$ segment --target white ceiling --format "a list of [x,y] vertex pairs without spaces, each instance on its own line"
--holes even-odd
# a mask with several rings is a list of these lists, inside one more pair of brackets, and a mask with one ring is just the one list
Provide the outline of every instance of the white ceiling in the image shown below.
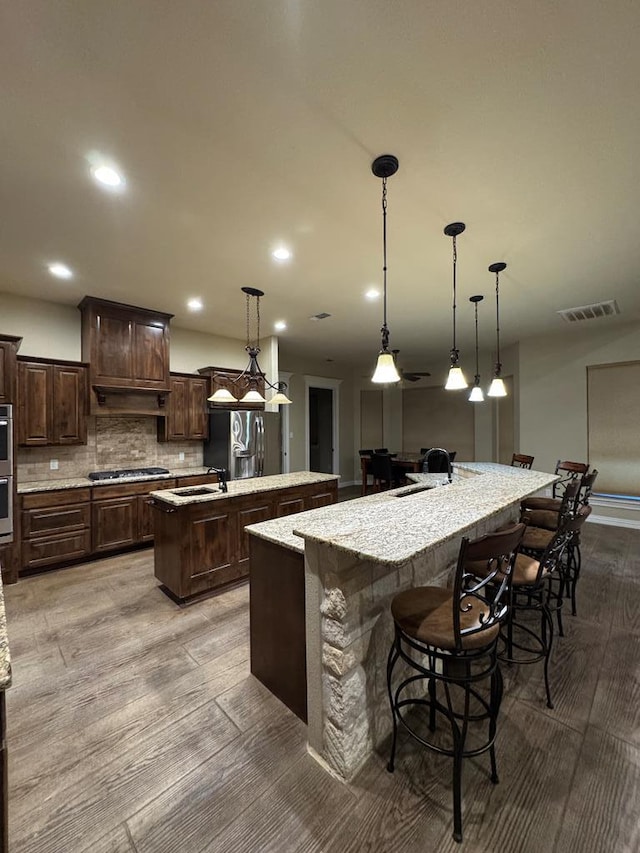
[[[615,297],[622,316],[594,322],[613,324],[640,317],[640,242],[637,238],[640,119],[637,90],[640,73],[640,4],[629,0],[489,0],[446,3],[429,0],[90,0],[22,0],[3,4],[0,31],[0,169],[0,290],[72,304],[89,294],[174,313],[177,326],[244,338],[243,284],[262,288],[263,337],[277,318],[287,320],[286,349],[341,361],[372,362],[378,347],[382,306],[364,301],[366,287],[382,282],[380,183],[369,171],[374,156],[389,152],[400,158],[400,171],[389,180],[389,322],[392,346],[401,349],[404,368],[438,370],[447,365],[450,344],[451,242],[441,231],[448,222],[462,219],[468,226],[458,243],[460,341],[463,361],[471,358],[472,310],[467,297],[482,292],[481,334],[491,342],[495,323],[491,261],[508,262],[500,283],[503,344],[527,335],[567,328],[555,311]],[[96,150],[117,162],[127,175],[128,191],[117,195],[100,190],[90,178],[87,157]],[[50,260],[63,260],[77,272],[70,283],[50,278],[44,266]],[[294,250],[293,261],[274,263],[269,251],[282,241]],[[187,311],[185,302],[199,295],[207,306],[199,316]],[[321,323],[307,319],[321,310],[333,315]]]

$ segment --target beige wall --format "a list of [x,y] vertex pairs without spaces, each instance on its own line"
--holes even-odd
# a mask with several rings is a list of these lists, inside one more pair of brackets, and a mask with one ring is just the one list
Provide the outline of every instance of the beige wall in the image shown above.
[[[54,359],[81,360],[81,315],[76,307],[0,293],[0,332],[24,337],[19,352],[21,356],[45,357]],[[197,372],[198,367],[213,366],[244,369],[248,361],[244,341],[182,329],[171,325],[170,370],[178,372]],[[260,365],[270,380],[277,372],[277,338],[266,338],[261,344]]]
[[[302,358],[292,353],[287,352],[285,346],[280,345],[279,364],[282,371],[291,374],[289,385],[289,397],[293,400],[289,408],[289,431],[291,435],[289,447],[289,463],[291,471],[305,470],[305,376],[311,376],[342,380],[339,389],[339,445],[340,451],[339,472],[344,483],[356,480],[355,456],[358,454],[355,445],[359,440],[359,389],[355,391],[355,385],[351,369],[328,362]],[[361,470],[357,462],[357,477]],[[354,414],[357,409],[357,420]]]
[[[567,325],[564,334],[526,339],[520,342],[519,424],[520,428],[519,451],[535,456],[534,469],[552,471],[558,458],[580,461],[588,459],[587,434],[587,366],[636,360],[640,359],[640,323],[621,323],[614,319],[606,318],[601,320],[585,321],[575,328]],[[637,469],[640,480],[640,440],[638,455],[628,462]]]

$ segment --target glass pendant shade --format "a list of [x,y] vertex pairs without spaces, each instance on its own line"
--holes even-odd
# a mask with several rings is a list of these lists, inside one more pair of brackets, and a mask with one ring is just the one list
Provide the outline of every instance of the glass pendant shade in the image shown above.
[[392,383],[399,382],[401,378],[397,370],[394,358],[392,354],[383,350],[379,353],[374,374],[371,381],[375,383]]
[[259,391],[252,389],[247,392],[240,400],[240,402],[245,403],[265,403],[266,399],[261,395]]
[[275,405],[282,405],[291,404],[292,402],[286,395],[283,391],[279,391],[270,399],[269,403]]
[[460,390],[468,387],[468,384],[461,368],[457,366],[451,366],[445,386],[445,390]]
[[469,401],[474,402],[484,402],[484,395],[482,389],[479,385],[474,385],[469,396]]
[[232,395],[227,389],[218,389],[214,394],[207,398],[208,402],[221,403],[231,403],[238,402],[237,398]]
[[493,380],[487,393],[488,396],[493,397],[503,397],[507,396],[507,391],[503,380],[500,376],[495,376]]

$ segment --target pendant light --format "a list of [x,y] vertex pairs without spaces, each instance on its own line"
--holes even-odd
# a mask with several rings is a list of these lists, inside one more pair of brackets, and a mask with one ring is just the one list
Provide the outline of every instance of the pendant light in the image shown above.
[[506,269],[507,264],[503,262],[496,262],[488,267],[489,272],[495,273],[496,279],[496,360],[494,370],[494,376],[487,394],[492,397],[504,397],[508,395],[501,374],[502,365],[500,359],[500,342],[499,335],[500,331],[499,316],[499,274]]
[[399,165],[398,159],[392,155],[387,154],[377,157],[373,162],[371,168],[374,175],[382,180],[383,245],[383,324],[381,330],[381,348],[379,352],[376,367],[371,381],[375,383],[394,383],[400,381],[400,376],[397,370],[394,357],[389,348],[389,332],[387,324],[387,251],[386,228],[387,204],[387,178],[393,175],[397,172]]
[[475,311],[475,371],[474,384],[468,399],[472,402],[484,402],[484,395],[480,385],[479,362],[478,327],[478,304],[484,299],[483,295],[475,295],[469,298],[474,305]]
[[452,237],[453,267],[453,343],[450,352],[450,368],[447,380],[445,386],[445,390],[460,390],[466,388],[468,384],[461,369],[458,364],[459,354],[456,344],[456,293],[457,283],[456,279],[457,263],[457,251],[456,240],[459,235],[463,233],[466,227],[464,223],[460,222],[455,222],[446,226],[444,230],[445,235]]
[[[258,363],[258,356],[260,352],[260,297],[264,296],[264,292],[252,287],[241,287],[246,296],[246,345],[245,349],[249,356],[249,362],[247,366],[237,379],[236,383],[244,378],[248,380],[249,389],[240,400],[232,395],[228,389],[219,389],[207,400],[214,403],[263,403],[267,402],[259,389],[261,381],[263,379],[265,387],[272,389],[276,394],[269,400],[270,404],[281,405],[288,404],[292,402],[286,395],[287,384],[283,382],[272,383],[267,380]],[[251,299],[255,299],[256,315],[254,340],[251,339],[250,328]]]

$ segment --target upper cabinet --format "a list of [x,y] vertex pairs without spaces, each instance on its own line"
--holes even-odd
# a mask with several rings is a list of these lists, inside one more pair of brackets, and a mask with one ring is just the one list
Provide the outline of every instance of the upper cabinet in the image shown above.
[[16,355],[23,338],[5,335],[0,335],[0,405],[9,404],[14,404],[16,401]]
[[[239,402],[249,389],[250,391],[249,378],[247,374],[242,375],[244,371],[210,366],[201,368],[197,372],[210,378],[211,395],[220,389],[228,390]],[[253,409],[264,409],[264,403],[213,403],[212,406],[217,409],[236,409],[240,408]],[[264,375],[258,378],[257,390],[264,396],[265,392]]]
[[91,413],[163,413],[169,389],[169,326],[172,315],[87,296],[78,305],[82,315],[82,358],[90,364],[90,385],[94,392],[91,399]]
[[208,438],[208,421],[207,400],[209,385],[208,378],[177,373],[170,376],[170,387],[171,391],[167,409],[167,417],[158,419],[158,439],[162,441],[203,439]]
[[18,444],[24,446],[87,444],[86,416],[87,412],[87,366],[79,363],[54,361],[46,359],[33,360],[26,358],[18,358],[19,404],[17,422]]

